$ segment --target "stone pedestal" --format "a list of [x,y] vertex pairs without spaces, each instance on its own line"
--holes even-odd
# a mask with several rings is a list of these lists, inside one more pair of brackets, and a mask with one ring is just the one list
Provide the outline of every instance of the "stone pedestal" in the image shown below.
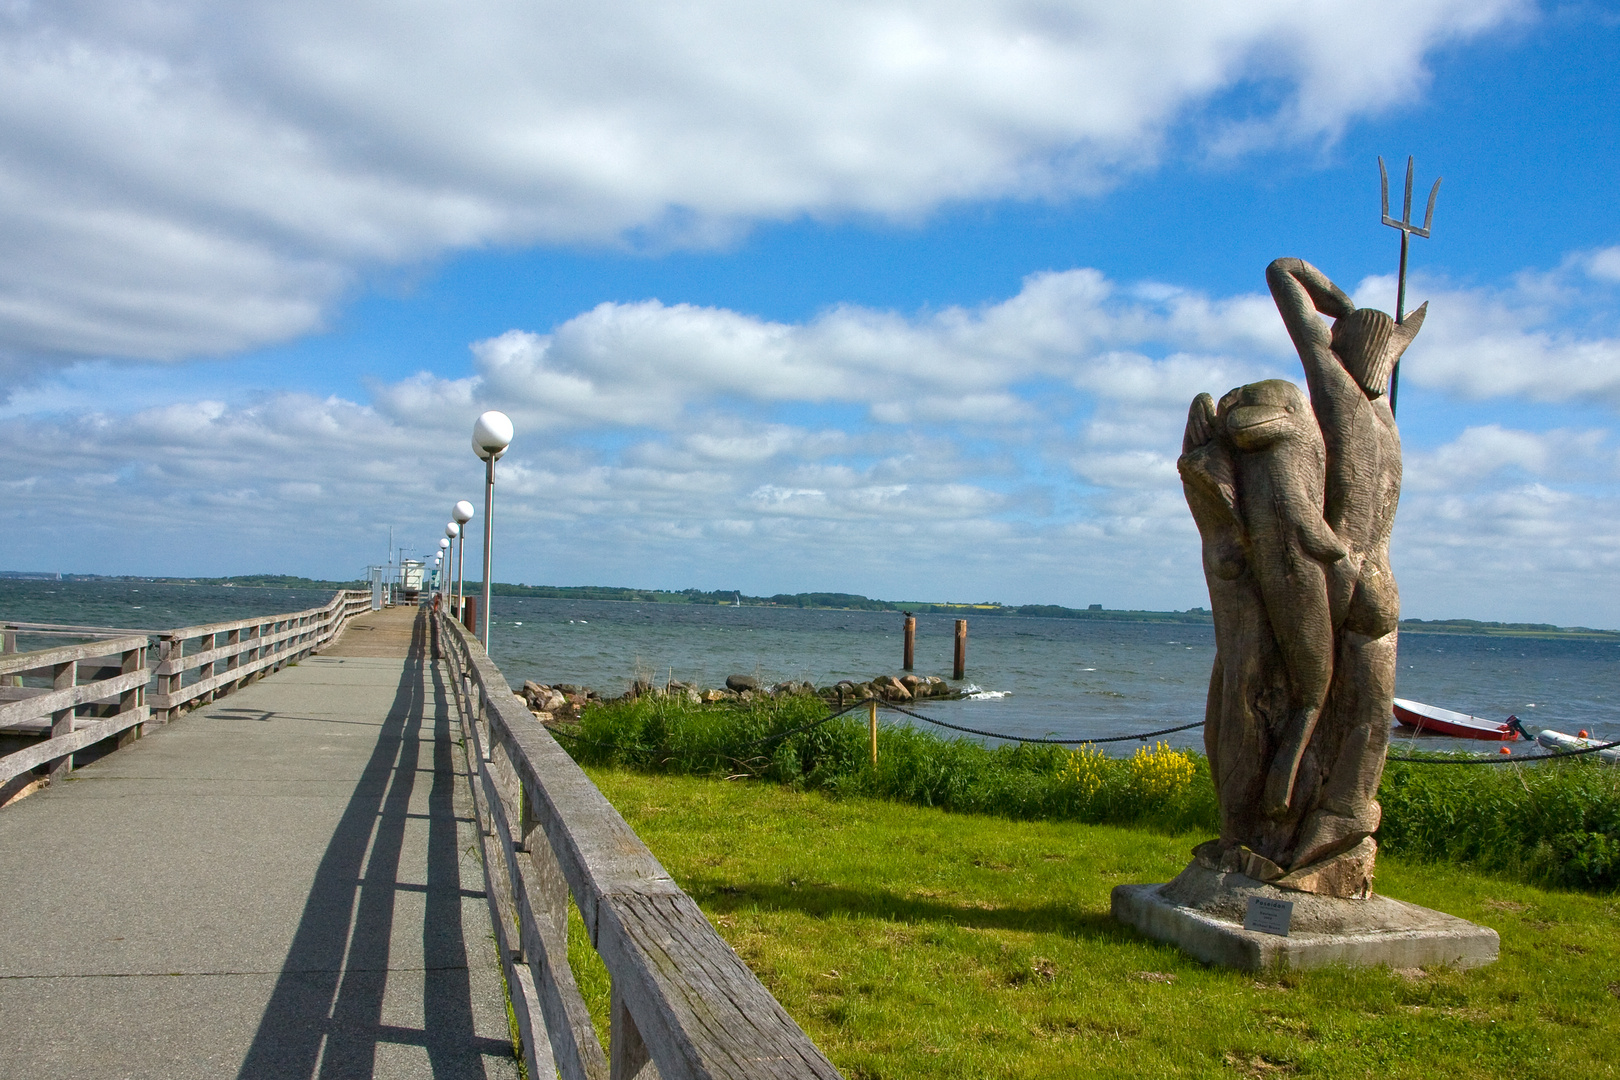
[[[1202,962],[1247,970],[1313,968],[1337,963],[1355,966],[1387,965],[1393,968],[1444,966],[1469,968],[1496,961],[1500,942],[1495,931],[1443,913],[1374,894],[1364,900],[1329,897],[1277,888],[1237,872],[1215,871],[1194,862],[1173,881],[1165,884],[1120,885],[1112,891],[1112,917],[1150,937],[1174,944]],[[1243,929],[1250,896],[1292,902],[1292,917],[1287,937]]]

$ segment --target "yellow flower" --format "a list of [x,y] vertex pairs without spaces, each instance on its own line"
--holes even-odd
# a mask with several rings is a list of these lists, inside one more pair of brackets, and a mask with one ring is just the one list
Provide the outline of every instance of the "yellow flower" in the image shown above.
[[1105,770],[1109,767],[1109,760],[1094,744],[1086,744],[1070,753],[1068,762],[1059,770],[1059,781],[1076,787],[1083,798],[1090,798],[1103,786]]
[[1190,755],[1172,748],[1162,741],[1151,747],[1141,746],[1128,762],[1134,786],[1149,799],[1162,799],[1172,797],[1192,783],[1196,773],[1196,768]]

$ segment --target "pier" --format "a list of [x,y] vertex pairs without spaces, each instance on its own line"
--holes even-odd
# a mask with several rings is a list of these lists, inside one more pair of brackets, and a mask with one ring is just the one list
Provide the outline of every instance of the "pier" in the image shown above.
[[[520,1054],[530,1078],[837,1077],[835,1069],[719,936],[612,807],[523,705],[470,632],[422,607],[370,608],[368,594],[341,593],[323,610],[145,636],[109,629],[89,641],[0,655],[0,728],[12,736],[0,772],[14,800],[0,810],[0,909],[7,913],[0,959],[0,1072],[33,1078],[98,1074],[138,1077],[517,1077]],[[597,1033],[566,959],[570,896],[611,976],[611,1032]],[[23,641],[71,629],[7,624]]]

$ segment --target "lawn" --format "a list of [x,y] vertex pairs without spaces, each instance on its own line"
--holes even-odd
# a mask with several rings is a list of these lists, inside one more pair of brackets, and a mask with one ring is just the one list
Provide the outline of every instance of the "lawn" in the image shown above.
[[[964,814],[879,799],[796,790],[783,785],[590,767],[588,772],[720,931],[848,1078],[1143,1076],[1502,1077],[1606,1077],[1620,1075],[1620,950],[1616,896],[1549,890],[1448,865],[1380,858],[1378,891],[1492,926],[1502,937],[1502,960],[1476,971],[1333,970],[1265,976],[1209,968],[1115,925],[1108,915],[1109,891],[1117,883],[1167,880],[1183,867],[1199,835],[1174,836],[1145,829]],[[576,921],[570,954],[601,1030],[606,1031],[607,979]]]

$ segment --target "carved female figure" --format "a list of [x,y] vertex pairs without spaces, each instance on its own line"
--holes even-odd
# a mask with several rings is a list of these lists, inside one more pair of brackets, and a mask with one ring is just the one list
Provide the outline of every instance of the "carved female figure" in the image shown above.
[[[1222,807],[1222,851],[1242,850],[1245,870],[1310,890],[1360,896],[1370,887],[1372,840],[1380,816],[1375,796],[1387,741],[1394,684],[1398,595],[1388,564],[1388,547],[1401,476],[1399,436],[1384,393],[1395,361],[1422,325],[1425,308],[1399,324],[1382,312],[1359,309],[1319,271],[1298,259],[1278,259],[1267,268],[1267,281],[1305,368],[1311,408],[1292,384],[1275,381],[1237,388],[1216,407],[1206,394],[1193,402],[1178,468],[1204,542],[1204,560],[1216,625],[1217,657],[1211,683],[1205,735]],[[1353,864],[1323,872],[1321,867],[1354,851]]]

